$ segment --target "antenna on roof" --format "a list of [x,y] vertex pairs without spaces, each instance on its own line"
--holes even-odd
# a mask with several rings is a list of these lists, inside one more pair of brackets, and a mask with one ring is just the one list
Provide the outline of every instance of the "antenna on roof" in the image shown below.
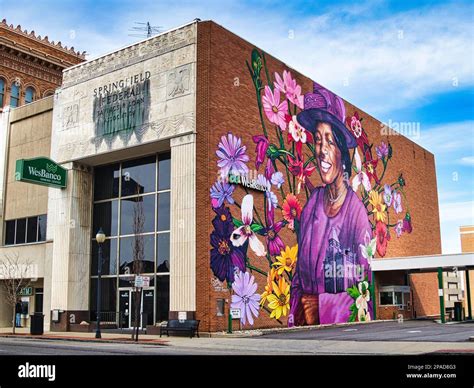
[[162,26],[151,26],[149,22],[133,22],[138,25],[140,26],[138,26],[132,27],[129,31],[134,33],[132,34],[128,34],[129,36],[145,38],[149,38],[163,31]]

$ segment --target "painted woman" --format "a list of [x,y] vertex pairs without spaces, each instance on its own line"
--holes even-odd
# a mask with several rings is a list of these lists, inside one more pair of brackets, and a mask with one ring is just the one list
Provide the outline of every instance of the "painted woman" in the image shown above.
[[[313,93],[305,94],[304,109],[297,117],[299,124],[311,132],[315,141],[314,155],[323,185],[314,188],[301,214],[298,241],[298,259],[291,287],[290,313],[288,322],[289,326],[298,325],[308,325],[347,322],[351,313],[350,307],[355,301],[346,291],[347,287],[362,282],[366,276],[371,282],[371,275],[368,262],[361,254],[360,245],[364,245],[364,238],[367,232],[372,237],[371,226],[369,222],[366,208],[348,183],[351,172],[351,158],[348,150],[357,147],[356,140],[344,124],[345,114],[344,102],[340,98],[315,82]],[[370,319],[372,307],[370,302],[366,305],[365,318]]]

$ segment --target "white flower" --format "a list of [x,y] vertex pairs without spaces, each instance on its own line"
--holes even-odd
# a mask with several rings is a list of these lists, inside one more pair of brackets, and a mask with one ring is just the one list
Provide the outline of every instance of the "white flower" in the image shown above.
[[370,314],[368,310],[368,303],[370,300],[370,295],[369,286],[368,282],[364,281],[358,284],[358,288],[360,295],[356,299],[355,303],[358,310],[358,321],[370,321]]
[[265,256],[266,254],[265,248],[263,244],[257,237],[251,227],[253,219],[253,196],[249,194],[244,197],[242,201],[241,208],[242,219],[243,225],[239,227],[232,232],[231,238],[232,244],[236,247],[242,246],[248,239],[250,247],[257,256]]
[[362,164],[361,159],[358,153],[357,148],[355,151],[354,159],[355,157],[356,169],[356,174],[353,179],[352,182],[352,187],[354,192],[357,192],[359,185],[362,184],[368,193],[371,189],[371,184],[369,179],[366,173],[362,171]]
[[369,266],[371,266],[371,262],[374,256],[375,256],[376,248],[376,238],[370,239],[370,235],[367,230],[364,239],[365,245],[361,244],[360,245],[361,253],[364,258],[368,260]]
[[278,172],[273,173],[271,179],[271,183],[277,187],[279,189],[282,185],[284,182],[283,173],[278,171]]

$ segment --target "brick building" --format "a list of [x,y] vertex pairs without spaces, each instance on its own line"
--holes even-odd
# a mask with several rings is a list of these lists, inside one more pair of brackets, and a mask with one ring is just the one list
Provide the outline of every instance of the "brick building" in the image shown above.
[[43,37],[36,35],[34,31],[22,30],[20,24],[15,28],[4,19],[0,24],[0,112],[6,105],[17,107],[54,94],[55,89],[61,85],[63,69],[79,63],[85,60],[85,52],[81,53],[74,51],[74,47],[68,48],[58,42],[50,41],[47,36]]
[[[151,281],[140,297],[141,325],[151,327],[170,318],[199,318],[202,332],[226,330],[230,307],[240,311],[241,318],[232,320],[234,329],[362,321],[391,318],[402,314],[407,317],[430,317],[440,314],[436,273],[371,272],[372,259],[441,254],[439,218],[434,155],[330,91],[212,21],[196,21],[65,70],[63,81],[55,97],[2,113],[1,122],[2,143],[7,157],[1,169],[6,188],[0,195],[4,217],[1,254],[17,251],[21,259],[34,259],[36,285],[43,292],[46,327],[55,330],[83,330],[96,320],[99,256],[95,235],[100,226],[106,234],[100,275],[102,321],[127,328],[134,324],[134,241],[139,235],[144,246],[142,271]],[[27,163],[38,156],[48,158],[40,177],[65,168],[67,185],[36,186],[17,177],[17,160]],[[140,232],[133,228],[136,207],[142,207],[146,219]],[[40,134],[29,129],[40,125],[39,120],[51,120]],[[8,310],[0,305],[0,322],[8,323]],[[35,240],[27,240],[31,224]],[[43,138],[43,148],[32,146]],[[20,147],[22,140],[31,146]]]
[[[464,253],[470,253],[474,252],[474,226],[470,225],[460,226],[461,250]],[[471,295],[474,295],[474,271],[469,272],[464,272],[464,294],[467,295],[468,291],[467,286],[469,283]],[[469,316],[470,315],[467,297],[463,297],[463,301],[465,316]],[[469,276],[469,282],[467,281],[466,276]],[[470,306],[471,310],[472,312],[472,306]]]

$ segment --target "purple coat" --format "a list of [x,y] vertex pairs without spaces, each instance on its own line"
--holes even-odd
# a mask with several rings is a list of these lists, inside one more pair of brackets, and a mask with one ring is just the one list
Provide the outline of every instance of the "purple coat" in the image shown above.
[[[361,271],[359,281],[363,280],[366,275],[371,282],[371,275],[368,262],[361,254],[360,244],[364,244],[364,238],[367,231],[371,237],[372,232],[365,206],[349,186],[347,194],[343,204],[338,213],[333,217],[328,217],[324,209],[324,187],[320,186],[314,189],[302,212],[300,222],[300,231],[298,239],[298,258],[294,276],[291,284],[289,325],[292,325],[291,314],[295,325],[301,325],[305,324],[302,306],[300,301],[303,294],[319,295],[319,316],[321,324],[347,322],[350,315],[350,306],[355,300],[345,292],[327,292],[325,285],[325,261],[329,244],[329,239],[336,234],[342,251],[349,250],[355,255],[355,261]],[[371,310],[370,301],[369,310]]]

